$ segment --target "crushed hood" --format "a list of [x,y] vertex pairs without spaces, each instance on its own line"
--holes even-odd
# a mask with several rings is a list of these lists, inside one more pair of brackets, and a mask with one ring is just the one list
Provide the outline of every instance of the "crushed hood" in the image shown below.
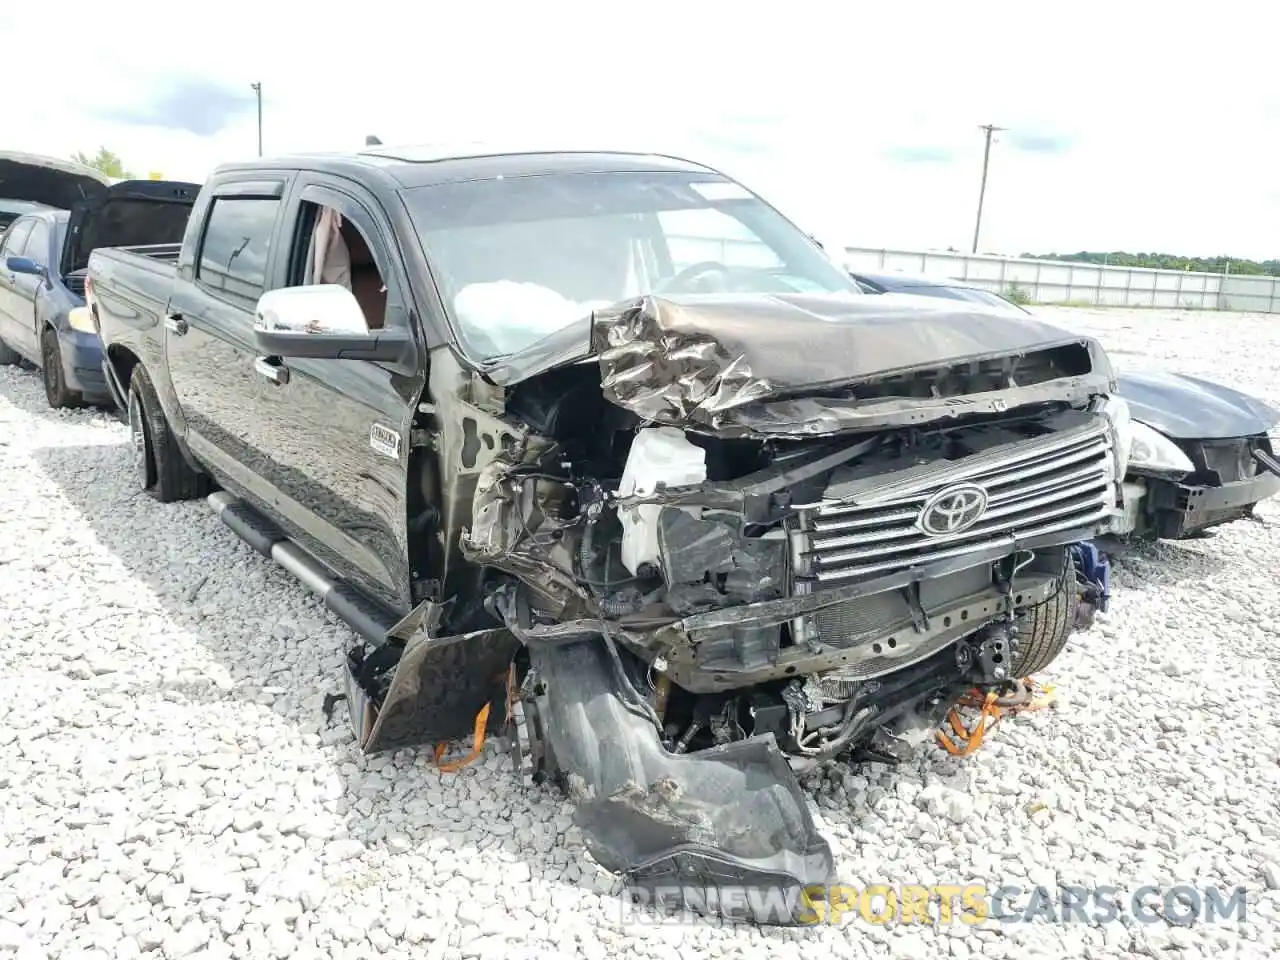
[[0,198],[36,203],[68,211],[81,202],[103,194],[113,181],[109,177],[90,167],[57,158],[0,150]]
[[875,425],[891,412],[904,424],[988,411],[967,397],[862,401],[812,395],[911,371],[1017,355],[1069,344],[1085,344],[1092,360],[1090,374],[1037,393],[1036,400],[1075,400],[1082,391],[1104,392],[1113,384],[1112,368],[1099,342],[1026,316],[1016,316],[958,302],[892,295],[729,295],[647,296],[628,301],[571,325],[484,370],[487,377],[500,385],[511,385],[555,367],[596,357],[601,369],[605,398],[649,421],[729,433],[768,435],[822,435]]
[[1213,440],[1257,436],[1280,424],[1280,410],[1262,400],[1221,384],[1186,375],[1153,371],[1149,372],[1125,372],[1118,375],[1119,395],[1127,401],[1133,418],[1171,438],[1179,440]]

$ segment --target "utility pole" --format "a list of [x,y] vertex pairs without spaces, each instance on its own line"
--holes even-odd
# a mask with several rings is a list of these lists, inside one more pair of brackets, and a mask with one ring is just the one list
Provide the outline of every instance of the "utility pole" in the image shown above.
[[258,155],[260,158],[263,154],[262,129],[262,85],[260,82],[250,83],[251,88],[255,91],[257,103],[257,123],[258,145]]
[[980,189],[972,247],[972,253],[977,254],[979,237],[988,171],[991,146],[994,133],[1006,129],[988,124],[978,127],[985,132],[985,141]]

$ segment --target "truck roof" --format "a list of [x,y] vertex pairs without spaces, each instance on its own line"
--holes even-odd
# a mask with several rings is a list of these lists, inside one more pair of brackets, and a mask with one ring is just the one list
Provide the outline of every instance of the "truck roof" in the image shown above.
[[676,157],[636,152],[596,150],[503,149],[476,144],[393,147],[380,145],[356,152],[310,153],[221,164],[216,172],[306,169],[359,179],[383,175],[400,187],[415,187],[461,180],[560,173],[621,172],[652,172],[671,171],[721,175],[712,168]]

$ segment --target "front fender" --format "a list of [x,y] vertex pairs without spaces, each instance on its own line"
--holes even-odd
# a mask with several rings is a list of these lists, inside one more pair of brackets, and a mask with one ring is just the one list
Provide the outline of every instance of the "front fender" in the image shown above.
[[1118,374],[1118,395],[1128,402],[1132,418],[1175,440],[1213,440],[1254,436],[1265,433],[1280,422],[1280,410],[1266,402],[1225,385],[1182,374],[1155,372],[1135,372]]

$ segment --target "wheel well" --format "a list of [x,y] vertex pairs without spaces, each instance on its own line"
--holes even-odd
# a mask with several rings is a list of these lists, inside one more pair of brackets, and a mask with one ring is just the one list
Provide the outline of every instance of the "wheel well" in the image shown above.
[[107,351],[107,357],[118,379],[122,392],[127,393],[130,385],[132,373],[139,360],[137,356],[126,348],[118,346],[110,346]]

